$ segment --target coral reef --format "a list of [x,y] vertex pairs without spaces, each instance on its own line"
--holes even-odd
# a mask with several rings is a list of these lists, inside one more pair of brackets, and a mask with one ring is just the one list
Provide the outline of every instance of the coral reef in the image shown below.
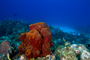
[[58,47],[55,52],[54,54],[58,57],[55,59],[59,60],[57,59],[64,60],[90,60],[90,52],[84,45],[80,44],[73,44],[69,46],[68,45],[69,49],[66,48],[68,47],[62,47],[64,48]]
[[74,50],[77,56],[78,54],[80,56],[80,60],[90,60],[90,52],[84,45],[80,44],[72,44],[70,47],[70,49]]
[[55,56],[53,55],[47,55],[44,57],[38,57],[37,60],[56,60]]
[[[64,60],[70,59],[69,60],[73,59],[74,60],[74,59],[81,60],[90,60],[90,33],[88,33],[88,35],[82,33],[84,32],[80,32],[78,33],[76,32],[72,33],[68,33],[64,32],[57,27],[51,26],[48,27],[45,23],[41,22],[43,23],[37,23],[30,25],[28,24],[22,23],[18,21],[12,20],[7,20],[5,21],[0,22],[0,60],[8,60],[8,57],[5,55],[9,54],[8,55],[11,60],[27,60],[28,56],[30,59],[28,60],[51,60],[49,59],[54,60],[54,59],[59,60],[61,59]],[[1,43],[7,40],[9,43],[9,47],[6,43],[5,45],[6,47],[8,46],[9,48],[1,47]],[[20,52],[19,54],[17,47],[18,49],[19,47]],[[7,51],[4,55],[3,48],[5,52],[6,51]],[[33,56],[38,58],[31,58],[34,57]],[[51,38],[51,34],[52,32],[52,36]],[[86,46],[86,47],[84,46],[85,44]],[[29,29],[28,26],[28,25],[29,25]],[[19,40],[18,38],[19,35]],[[53,47],[52,45],[53,42]],[[52,51],[52,56],[51,54]],[[30,23],[32,23],[31,21]],[[50,42],[52,41],[52,43]],[[51,39],[52,37],[52,40]],[[29,57],[30,56],[32,57]],[[74,57],[76,58],[73,58]]]
[[49,26],[50,28],[51,33],[52,31],[52,38],[53,46],[51,47],[51,51],[54,53],[56,49],[57,49],[59,45],[64,45],[64,41],[63,38],[68,42],[70,42],[72,44],[85,44],[90,50],[90,37],[85,37],[87,36],[81,33],[73,32],[75,33],[68,33],[64,32],[57,27]]
[[50,50],[51,45],[52,47],[51,37],[51,33],[49,27],[43,22],[39,22],[41,23],[37,23],[30,25],[29,24],[30,31],[25,33],[22,33],[19,37],[19,38],[21,42],[21,43],[18,47],[18,49],[20,53],[21,54],[25,54],[28,59],[33,58],[41,57],[42,56],[43,57],[47,55],[52,54]]
[[[15,34],[15,36],[21,33],[29,30],[28,28],[28,24],[26,24],[19,22],[15,20],[16,21],[12,20],[4,20],[6,21],[2,21],[0,24],[0,36],[5,36]],[[23,27],[24,27],[24,28],[23,29]],[[16,35],[16,33],[17,33],[17,34]]]
[[12,46],[14,43],[14,46],[17,46],[17,48],[20,43],[19,39],[18,38],[18,37],[21,33],[29,31],[28,24],[25,24],[15,20],[5,20],[1,22],[0,23],[0,43],[3,41],[8,40]]
[[56,59],[59,60],[77,60],[75,52],[71,50],[69,50],[66,48],[60,48],[60,47],[56,49],[55,54],[57,57]]

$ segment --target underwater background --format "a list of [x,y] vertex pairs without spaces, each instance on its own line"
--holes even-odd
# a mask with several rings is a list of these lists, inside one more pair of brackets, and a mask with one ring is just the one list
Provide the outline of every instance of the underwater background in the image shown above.
[[71,25],[75,27],[75,26],[79,26],[82,25],[80,26],[90,25],[90,1],[88,0],[73,0],[75,1],[69,0],[42,0],[44,1],[40,0],[18,0],[20,1],[16,0],[3,0],[3,1],[1,0],[0,3],[0,20],[7,19],[15,19],[19,20],[19,19],[26,22],[27,23],[30,21],[36,21],[34,22],[43,21],[47,23],[47,24],[60,25],[66,25],[64,26],[68,25],[71,26]]
[[[35,60],[51,60],[49,59],[54,60],[90,60],[90,0],[0,0],[0,60]],[[46,40],[44,39],[43,34],[42,35],[40,30],[39,32],[42,36],[42,40],[43,38],[45,41],[50,40],[50,46],[50,47],[47,47],[47,51],[49,52],[45,55],[42,51],[44,50],[42,46],[45,42],[40,45],[42,47],[40,52],[40,54],[44,54],[45,56],[38,55],[36,56],[38,57],[34,56],[34,52],[30,51],[28,52],[33,54],[32,58],[29,54],[29,58],[25,53],[27,51],[26,46],[20,47],[20,50],[19,48],[20,44],[23,45],[21,40],[19,39],[24,39],[26,38],[22,36],[20,36],[24,33],[26,34],[25,36],[34,28],[38,30],[37,27],[39,24],[41,27],[42,28],[46,28],[45,32],[42,32],[47,34],[46,38],[47,38]],[[24,53],[20,52],[24,47]],[[35,26],[33,26],[33,27],[29,25],[32,25],[35,24]],[[48,44],[45,44],[45,46],[49,46]],[[48,27],[43,27],[43,26],[47,26]],[[52,42],[52,46],[51,47],[51,42]],[[41,22],[41,23],[39,23],[37,22]],[[46,22],[44,23],[42,23],[42,22]],[[50,32],[51,36],[49,34]],[[32,46],[34,44],[33,42]],[[29,51],[31,49],[30,47]],[[27,37],[26,39],[28,40]],[[37,50],[39,49],[38,47]],[[50,53],[51,50],[51,55]],[[25,33],[26,31],[27,33]],[[35,40],[34,42],[36,42]],[[36,48],[35,46],[34,48]]]

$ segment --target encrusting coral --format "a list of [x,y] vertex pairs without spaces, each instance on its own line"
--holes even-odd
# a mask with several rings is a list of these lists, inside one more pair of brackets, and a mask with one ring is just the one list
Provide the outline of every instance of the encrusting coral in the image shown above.
[[28,32],[23,33],[19,36],[19,40],[20,38],[21,43],[18,47],[18,49],[20,53],[21,54],[25,54],[28,59],[32,58],[43,57],[47,55],[51,55],[52,54],[50,50],[51,45],[52,47],[51,37],[51,33],[49,28],[44,22],[40,22],[38,23],[34,23],[36,24],[29,25],[30,31]]

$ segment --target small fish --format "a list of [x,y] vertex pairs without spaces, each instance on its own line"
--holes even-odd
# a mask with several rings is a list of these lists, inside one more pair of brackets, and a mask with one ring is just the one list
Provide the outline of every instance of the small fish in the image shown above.
[[64,45],[66,46],[70,45],[70,42],[67,42],[63,36]]
[[17,14],[12,14],[15,16],[17,16]]
[[63,41],[66,42],[65,38],[63,36]]

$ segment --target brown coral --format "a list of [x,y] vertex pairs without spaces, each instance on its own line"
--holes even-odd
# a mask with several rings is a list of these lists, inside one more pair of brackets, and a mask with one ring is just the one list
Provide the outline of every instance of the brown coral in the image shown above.
[[21,42],[21,43],[18,48],[18,50],[20,51],[21,55],[22,53],[26,55],[27,58],[36,58],[40,56],[45,56],[49,54],[51,54],[50,47],[52,46],[51,39],[51,33],[49,27],[43,22],[39,22],[41,23],[37,23],[30,25],[29,24],[30,31],[25,33],[22,33],[19,37],[19,38]]

